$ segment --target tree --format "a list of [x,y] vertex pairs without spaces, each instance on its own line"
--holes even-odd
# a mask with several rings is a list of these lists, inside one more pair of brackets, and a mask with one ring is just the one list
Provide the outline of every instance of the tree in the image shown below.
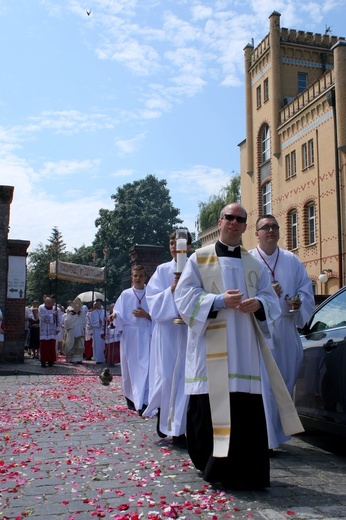
[[112,195],[115,205],[113,210],[101,209],[95,224],[98,229],[93,246],[99,259],[103,259],[103,251],[106,246],[109,251],[107,293],[112,300],[120,291],[121,278],[129,273],[129,251],[132,246],[139,244],[162,245],[168,252],[168,238],[170,233],[182,220],[178,218],[180,210],[173,207],[168,189],[166,188],[167,180],[159,180],[153,175],[148,175],[143,179],[129,183],[118,188],[116,194]]
[[232,202],[240,202],[240,175],[234,175],[227,186],[221,189],[218,195],[213,195],[210,197],[208,202],[198,202],[199,210],[198,227],[199,231],[202,231],[217,224],[218,219],[221,211],[224,206]]
[[67,301],[76,297],[79,293],[92,289],[91,284],[70,282],[61,280],[49,279],[49,264],[57,259],[63,261],[86,265],[93,265],[92,248],[84,246],[71,252],[66,252],[66,247],[62,236],[57,227],[54,227],[45,247],[41,242],[33,252],[29,253],[26,300],[30,304],[35,298],[41,303],[44,294],[48,294],[57,293],[58,303],[66,305]]
[[41,242],[33,252],[29,254],[26,297],[28,302],[36,299],[41,303],[44,294],[49,294],[55,291],[55,287],[52,287],[52,282],[49,278],[49,266],[50,262],[55,261],[58,256],[60,260],[64,256],[65,248],[66,247],[63,241],[62,236],[57,227],[54,227],[51,235],[48,240],[48,243],[45,247]]

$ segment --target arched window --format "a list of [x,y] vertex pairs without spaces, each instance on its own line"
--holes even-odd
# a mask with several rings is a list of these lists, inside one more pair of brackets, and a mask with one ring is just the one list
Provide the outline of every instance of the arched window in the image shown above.
[[266,123],[263,127],[261,135],[261,145],[262,157],[261,155],[262,160],[262,164],[265,162],[270,160],[270,131],[269,127]]
[[262,186],[262,214],[271,214],[271,182],[269,181]]

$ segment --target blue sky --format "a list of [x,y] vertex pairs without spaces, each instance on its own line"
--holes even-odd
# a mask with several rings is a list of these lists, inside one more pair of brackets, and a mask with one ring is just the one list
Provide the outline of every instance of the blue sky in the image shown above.
[[245,114],[243,49],[253,38],[255,47],[269,31],[269,16],[275,10],[281,13],[281,26],[296,29],[322,33],[330,26],[333,35],[346,36],[345,24],[346,6],[344,0],[319,0],[310,2],[253,0],[0,0],[0,37],[1,59],[0,94],[0,184],[15,186],[10,221],[10,239],[31,240],[30,250],[47,241],[54,226],[58,227],[69,250],[91,244],[96,232],[94,223],[100,208],[114,208],[111,198],[118,187],[151,174],[166,180],[174,206],[178,208],[185,225],[194,232],[199,200],[205,202],[227,184],[232,174],[239,172],[239,144],[245,137]]

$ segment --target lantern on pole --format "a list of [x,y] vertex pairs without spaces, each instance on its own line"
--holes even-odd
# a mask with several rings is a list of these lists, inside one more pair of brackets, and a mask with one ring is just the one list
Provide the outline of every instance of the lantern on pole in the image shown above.
[[[176,229],[176,253],[177,271],[174,273],[176,277],[180,277],[186,264],[187,256],[187,250],[188,230],[183,228]],[[173,320],[173,324],[184,324],[184,322],[180,316],[179,316]]]

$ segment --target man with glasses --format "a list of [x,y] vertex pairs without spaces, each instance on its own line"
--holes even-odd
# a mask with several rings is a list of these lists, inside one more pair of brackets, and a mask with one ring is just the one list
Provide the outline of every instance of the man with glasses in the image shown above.
[[247,212],[239,203],[231,203],[224,207],[218,221],[220,236],[216,244],[199,249],[191,257],[179,280],[176,290],[176,301],[179,312],[185,323],[189,325],[185,377],[185,392],[190,396],[187,417],[187,440],[189,456],[206,481],[233,489],[261,489],[270,486],[269,458],[265,414],[262,399],[261,368],[264,352],[267,366],[279,375],[279,386],[286,391],[285,405],[289,402],[290,425],[301,426],[291,399],[263,337],[269,334],[280,314],[279,302],[271,286],[265,266],[249,254],[240,244],[241,238],[246,229]]
[[[303,356],[303,349],[297,327],[302,328],[309,318],[315,307],[311,281],[303,264],[294,253],[281,248],[277,246],[280,236],[280,228],[277,220],[273,215],[267,214],[257,219],[255,232],[258,242],[258,246],[249,252],[259,260],[266,269],[278,298],[282,313],[273,335],[268,344],[289,391],[292,397],[295,384],[301,367]],[[263,377],[265,383],[264,402],[266,412],[269,448],[276,448],[290,438],[284,434],[275,400],[265,373]]]

